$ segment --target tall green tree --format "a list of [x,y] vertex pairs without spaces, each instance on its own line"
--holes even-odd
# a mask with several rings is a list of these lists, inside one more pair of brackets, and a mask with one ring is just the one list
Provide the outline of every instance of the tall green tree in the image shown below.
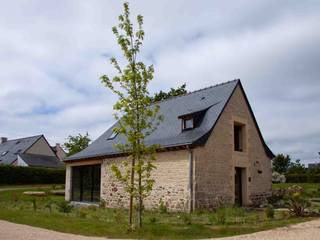
[[114,146],[128,155],[128,159],[120,164],[111,166],[115,177],[124,185],[125,190],[129,195],[129,226],[133,228],[132,214],[133,216],[133,204],[134,198],[137,202],[138,208],[137,216],[138,226],[142,226],[143,201],[149,194],[152,189],[154,182],[151,176],[151,172],[155,167],[153,163],[158,145],[146,145],[145,138],[153,132],[157,127],[162,119],[162,117],[159,113],[159,106],[153,105],[148,90],[148,85],[153,78],[154,70],[152,65],[147,67],[138,57],[143,41],[145,34],[142,27],[144,18],[140,15],[137,16],[137,30],[134,29],[130,19],[129,7],[128,3],[124,3],[124,12],[118,17],[119,23],[112,30],[122,51],[122,53],[127,64],[122,67],[115,58],[111,58],[111,63],[115,68],[117,72],[117,76],[110,78],[106,75],[101,76],[101,80],[104,85],[111,90],[118,96],[118,100],[113,107],[115,111],[114,117],[118,122],[117,126],[114,128],[114,132],[125,136],[127,140],[125,144],[117,144]]
[[63,145],[67,152],[67,156],[70,156],[77,153],[81,151],[87,147],[91,141],[88,131],[87,133],[83,135],[79,133],[78,135],[73,136],[69,135],[67,139],[67,143],[66,141]]
[[291,159],[289,155],[279,154],[277,154],[272,163],[273,167],[273,170],[277,172],[282,174],[287,173],[291,163]]
[[161,90],[160,92],[155,93],[153,97],[152,96],[152,101],[155,102],[164,100],[170,98],[170,97],[179,96],[187,93],[186,87],[186,83],[185,83],[180,86],[176,88],[172,88],[167,92]]

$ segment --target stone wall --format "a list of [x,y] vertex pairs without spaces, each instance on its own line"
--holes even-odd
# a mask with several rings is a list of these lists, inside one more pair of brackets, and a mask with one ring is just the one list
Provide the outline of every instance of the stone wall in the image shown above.
[[[189,208],[189,200],[190,196],[188,183],[189,179],[189,156],[187,150],[178,150],[176,151],[161,152],[157,154],[157,158],[155,164],[157,168],[152,174],[155,181],[154,187],[150,195],[144,201],[144,205],[146,209],[154,209],[159,207],[160,198],[166,204],[169,210],[174,211],[187,211]],[[102,183],[101,181],[102,188],[101,197],[105,202],[107,207],[116,208],[128,206],[128,196],[125,192],[122,185],[115,179],[110,168],[113,163],[118,163],[124,160],[124,158],[111,158],[103,160],[102,169]]]
[[[195,201],[194,205],[196,209],[210,209],[215,207],[222,202],[227,203],[234,203],[235,197],[234,175],[235,171],[235,167],[242,167],[242,197],[244,205],[256,204],[264,199],[271,191],[271,160],[266,154],[261,140],[240,87],[238,86],[235,91],[207,141],[205,146],[194,149],[195,165],[194,190],[195,188]],[[245,147],[243,152],[234,152],[234,145],[233,128],[234,122],[245,124]]]

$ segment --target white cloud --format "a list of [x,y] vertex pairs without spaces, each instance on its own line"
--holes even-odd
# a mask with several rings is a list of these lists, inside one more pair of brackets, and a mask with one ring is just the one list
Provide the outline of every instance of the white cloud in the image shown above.
[[[187,82],[188,89],[192,90],[235,78],[241,78],[263,133],[272,150],[292,154],[294,158],[300,158],[307,162],[317,158],[316,153],[320,150],[317,144],[320,132],[318,124],[320,117],[318,111],[320,99],[319,94],[320,88],[319,73],[320,49],[318,45],[320,39],[319,28],[320,22],[319,13],[320,7],[317,1],[222,1],[130,1],[133,14],[142,13],[145,18],[146,38],[142,58],[155,65],[156,73],[151,92],[172,87]],[[108,56],[115,55],[119,56],[119,49],[111,32],[111,26],[117,23],[117,16],[121,11],[121,3],[117,1],[28,1],[2,1],[0,12],[0,133],[11,138],[35,134],[44,133],[52,143],[65,140],[68,135],[88,131],[94,139],[105,130],[113,121],[111,114],[115,97],[100,84],[99,78],[102,74],[113,72],[108,60]]]

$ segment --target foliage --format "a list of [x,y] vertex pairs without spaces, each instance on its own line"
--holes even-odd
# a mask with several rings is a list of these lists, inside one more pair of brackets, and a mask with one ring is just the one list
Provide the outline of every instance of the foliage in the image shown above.
[[289,175],[290,173],[297,174],[302,174],[306,172],[306,169],[304,165],[302,164],[301,164],[300,160],[296,160],[295,162],[290,162],[290,165],[288,171]]
[[320,173],[316,174],[308,172],[304,173],[292,174],[286,174],[286,182],[291,183],[320,183]]
[[305,214],[306,209],[311,206],[311,202],[303,195],[303,190],[300,186],[296,185],[294,185],[288,188],[288,195],[287,206],[291,214],[297,216],[297,217],[304,216]]
[[162,214],[164,214],[168,212],[167,206],[166,205],[162,199],[160,199],[159,204],[159,212]]
[[167,92],[162,91],[162,90],[159,92],[154,94],[154,95],[151,99],[152,103],[153,102],[161,101],[167,99],[171,97],[183,95],[187,93],[186,87],[186,83],[184,83],[184,84],[176,88],[172,88]]
[[286,193],[286,189],[276,189],[272,191],[272,195],[267,198],[268,204],[270,204],[276,207],[282,207],[284,204],[284,200]]
[[63,213],[70,213],[74,207],[73,205],[66,201],[60,201],[56,203],[57,206],[59,211]]
[[138,201],[138,226],[142,226],[143,199],[148,196],[153,187],[154,181],[151,176],[151,172],[155,167],[153,163],[158,145],[145,145],[145,138],[153,132],[157,127],[162,119],[162,117],[159,113],[159,106],[153,105],[148,90],[148,85],[153,78],[154,70],[153,66],[146,66],[143,62],[138,60],[138,55],[143,42],[145,33],[142,27],[143,23],[143,17],[138,14],[137,19],[138,29],[135,31],[131,22],[128,2],[124,4],[124,13],[119,16],[119,25],[112,28],[127,64],[126,66],[121,67],[115,57],[111,58],[111,63],[115,68],[118,74],[111,79],[104,74],[101,78],[102,83],[120,98],[113,107],[115,111],[114,117],[118,122],[113,131],[126,137],[126,144],[115,144],[117,148],[128,155],[127,160],[122,162],[122,166],[114,164],[111,168],[115,176],[124,186],[125,191],[129,194],[130,198],[129,207],[129,224],[132,228],[132,215],[133,197]]
[[67,156],[70,156],[75,154],[79,152],[88,147],[88,146],[91,141],[88,131],[85,135],[79,134],[75,136],[68,135],[70,136],[67,138],[67,142],[64,143],[63,146],[67,151]]
[[272,163],[273,169],[273,171],[279,172],[277,173],[283,174],[287,172],[290,166],[291,159],[289,155],[279,154],[273,159]]
[[284,174],[281,174],[275,171],[273,171],[272,174],[272,182],[275,183],[284,183],[286,182],[286,178]]
[[36,211],[37,209],[37,201],[34,197],[32,200],[32,202],[33,210]]
[[226,223],[227,213],[227,209],[225,207],[221,207],[217,209],[215,213],[215,219],[218,224],[224,224]]
[[6,184],[10,185],[15,184],[41,184],[60,183],[64,183],[65,179],[65,170],[63,169],[38,168],[32,167],[25,167],[5,165],[0,165],[0,184]]
[[264,211],[267,218],[270,219],[272,218],[273,220],[274,216],[274,212],[275,214],[274,207],[270,204],[268,204]]
[[182,219],[184,224],[189,225],[193,224],[192,223],[192,219],[191,214],[187,213],[183,213],[182,215],[181,213],[181,217]]

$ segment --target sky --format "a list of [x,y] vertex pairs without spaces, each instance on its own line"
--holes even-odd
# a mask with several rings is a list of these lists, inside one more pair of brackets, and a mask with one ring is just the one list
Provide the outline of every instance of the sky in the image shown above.
[[[151,93],[178,86],[186,82],[189,92],[240,77],[265,140],[275,154],[280,153],[290,154],[293,159],[300,159],[304,163],[319,161],[320,139],[320,2],[307,0],[225,1],[202,0],[198,1],[166,0],[159,1],[137,0],[129,1],[133,19],[138,13],[143,15],[146,35],[140,58],[147,64],[153,64],[155,68],[155,76],[150,86]],[[116,0],[73,0],[64,1],[2,0],[0,11],[0,135],[10,139],[40,134],[44,134],[51,144],[65,142],[68,135],[88,132],[93,140],[114,123],[112,107],[117,98],[100,83],[99,77],[104,74],[113,75],[114,71],[109,62],[111,55],[121,59],[120,50],[111,31],[111,27],[117,24],[117,16],[122,12],[122,1]]]

